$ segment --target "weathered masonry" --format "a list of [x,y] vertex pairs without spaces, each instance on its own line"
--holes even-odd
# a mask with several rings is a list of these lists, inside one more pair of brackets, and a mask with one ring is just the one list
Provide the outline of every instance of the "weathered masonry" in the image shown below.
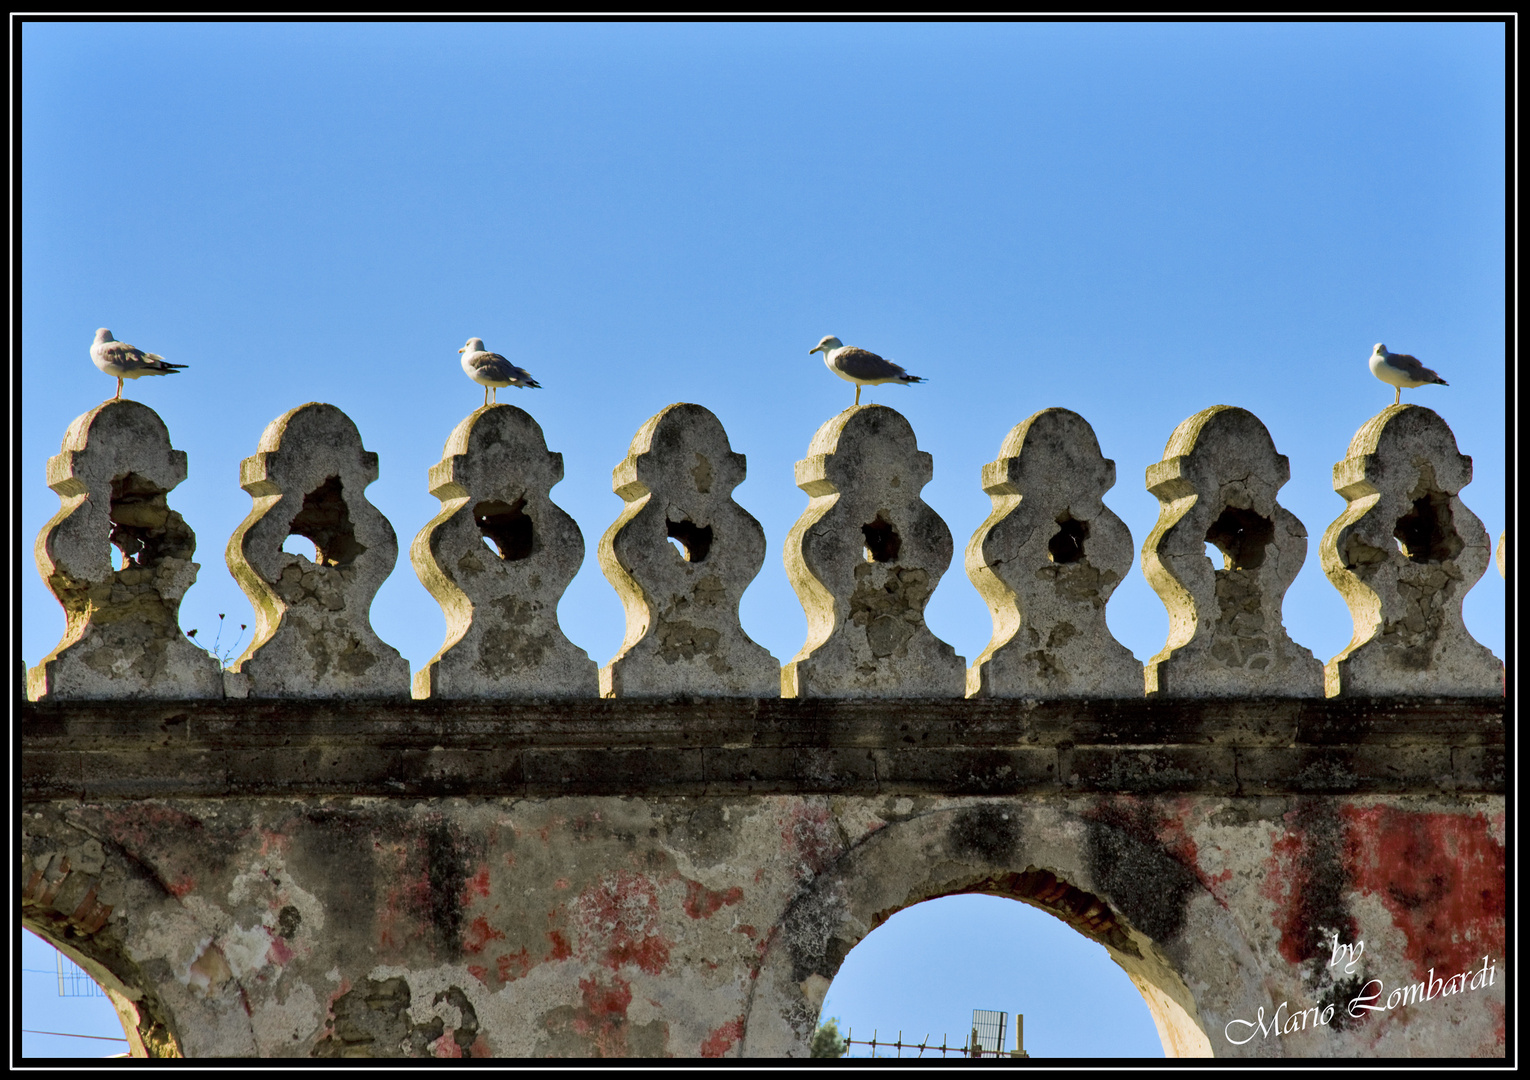
[[[138,1055],[271,1057],[804,1056],[829,982],[852,946],[897,910],[937,896],[982,890],[1039,906],[1104,946],[1142,991],[1170,1056],[1504,1056],[1506,1046],[1504,666],[1465,631],[1461,600],[1491,561],[1487,531],[1459,498],[1472,469],[1445,423],[1426,407],[1393,405],[1360,428],[1332,477],[1349,506],[1320,539],[1321,565],[1354,616],[1351,643],[1326,664],[1286,634],[1280,605],[1306,554],[1307,531],[1276,499],[1290,468],[1255,415],[1212,407],[1181,423],[1146,478],[1162,509],[1140,557],[1170,616],[1169,640],[1144,666],[1109,634],[1104,606],[1131,566],[1133,538],[1101,500],[1116,478],[1083,417],[1048,408],[1013,429],[981,476],[994,508],[967,545],[965,569],[993,612],[993,639],[970,666],[924,624],[924,608],[954,555],[951,530],[919,496],[933,468],[901,414],[874,404],[846,410],[820,428],[795,476],[810,500],[783,553],[808,619],[808,641],[784,664],[742,631],[737,605],[766,555],[764,530],[731,496],[746,466],[708,409],[674,404],[641,427],[612,481],[626,508],[598,542],[600,564],[626,606],[626,640],[601,667],[559,630],[556,605],[584,555],[582,531],[550,498],[564,468],[530,415],[508,404],[478,408],[452,433],[428,483],[442,505],[409,546],[410,563],[447,615],[447,641],[419,672],[370,628],[369,604],[400,553],[394,528],[364,496],[380,465],[340,409],[309,403],[274,420],[239,473],[254,505],[226,547],[227,562],[258,613],[255,639],[227,670],[179,631],[176,610],[197,572],[194,532],[169,502],[187,467],[156,413],[127,399],[103,404],[72,423],[47,473],[62,506],[36,540],[37,566],[68,614],[64,640],[25,676],[20,884],[23,921],[81,963],[112,995]],[[314,560],[281,550],[291,533],[314,541]]]

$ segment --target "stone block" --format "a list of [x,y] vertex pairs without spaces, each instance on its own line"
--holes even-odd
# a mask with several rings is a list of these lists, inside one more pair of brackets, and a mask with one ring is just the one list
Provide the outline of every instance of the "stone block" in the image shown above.
[[[1301,522],[1276,501],[1277,492],[1289,479],[1289,459],[1278,453],[1266,428],[1254,415],[1240,408],[1216,405],[1187,419],[1173,432],[1162,461],[1147,468],[1147,487],[1160,501],[1159,519],[1143,546],[1143,572],[1168,609],[1170,628],[1165,647],[1145,664],[1146,692],[1178,697],[1225,697],[1248,696],[1314,697],[1323,695],[1322,666],[1309,651],[1291,640],[1283,624],[1281,602],[1304,561],[1308,538]],[[1207,543],[1221,551],[1223,566],[1217,569],[1206,553]]]
[[1465,594],[1484,574],[1492,556],[1485,526],[1462,502],[1458,492],[1472,480],[1472,459],[1458,452],[1455,437],[1442,418],[1426,407],[1394,404],[1359,428],[1344,460],[1334,466],[1333,488],[1349,502],[1346,510],[1326,529],[1320,548],[1323,570],[1350,608],[1355,630],[1348,646],[1325,666],[1326,693],[1330,696],[1478,696],[1503,692],[1502,662],[1468,633],[1461,614]]
[[1115,482],[1115,463],[1103,457],[1093,430],[1081,416],[1066,409],[1050,408],[1036,413],[1010,431],[1001,446],[999,458],[982,469],[983,489],[992,499],[992,512],[967,545],[966,571],[990,609],[994,627],[992,639],[967,672],[968,696],[1074,698],[1143,696],[1143,665],[1112,636],[1106,621],[1106,602],[1132,564],[1132,541],[1128,528],[1101,500]]
[[564,477],[562,454],[548,451],[540,425],[524,410],[507,404],[483,406],[460,423],[448,438],[441,462],[430,468],[430,491],[443,503],[440,511],[416,536],[409,554],[418,577],[443,608],[447,625],[445,643],[413,678],[415,698],[594,697],[597,692],[596,664],[563,634],[557,619],[557,604],[584,559],[584,539],[575,521],[551,500],[550,489]]
[[[241,487],[252,496],[255,505],[227,543],[227,566],[255,608],[256,626],[251,643],[230,668],[248,679],[241,687],[250,698],[303,697],[388,697],[409,695],[408,661],[379,639],[369,624],[370,602],[397,561],[397,538],[388,520],[365,498],[364,489],[378,477],[378,455],[365,450],[353,421],[334,405],[309,403],[285,413],[266,427],[255,454],[241,462]],[[305,537],[315,545],[315,559],[284,552],[281,545],[293,534]]]
[[613,490],[625,500],[623,512],[602,537],[598,549],[601,569],[621,597],[626,615],[626,634],[620,650],[598,674],[603,697],[660,697],[673,696],[758,697],[777,693],[781,669],[776,659],[743,631],[738,613],[741,596],[764,562],[765,534],[757,520],[733,500],[732,491],[745,479],[745,457],[732,451],[724,428],[713,413],[700,405],[679,403],[667,407],[644,424],[634,437],[627,456],[613,471]]
[[[47,462],[47,485],[60,496],[61,508],[39,533],[33,550],[41,577],[67,613],[64,637],[26,676],[28,698],[34,700],[149,698],[218,698],[224,695],[219,661],[195,644],[179,629],[178,612],[183,595],[196,579],[195,534],[178,513],[168,507],[167,496],[187,475],[186,453],[172,448],[165,423],[153,410],[136,401],[114,399],[77,418],[66,431],[61,451]],[[113,547],[121,552],[121,568],[114,566]]]
[[797,484],[811,497],[808,507],[789,533],[784,554],[787,573],[808,617],[808,640],[781,673],[781,694],[786,697],[961,697],[965,692],[965,664],[950,645],[936,638],[923,620],[926,603],[952,558],[953,544],[948,526],[919,496],[933,474],[931,455],[918,449],[912,428],[902,415],[886,406],[864,405],[845,410],[819,428],[804,459],[796,465]]

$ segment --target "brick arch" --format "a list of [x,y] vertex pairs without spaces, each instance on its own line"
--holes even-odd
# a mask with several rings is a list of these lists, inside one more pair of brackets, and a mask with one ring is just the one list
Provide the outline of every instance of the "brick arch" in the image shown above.
[[[772,931],[750,996],[740,1054],[744,1056],[804,1056],[830,983],[853,946],[897,911],[942,896],[973,892],[1005,896],[1038,906],[1104,946],[1142,992],[1170,1058],[1241,1052],[1213,1035],[1234,1015],[1251,1015],[1263,983],[1254,953],[1232,916],[1171,853],[1096,806],[1078,807],[977,800],[888,824],[851,849],[798,893]],[[1250,1051],[1280,1054],[1280,1047],[1249,1045]]]
[[[249,1053],[254,1054],[253,1027],[237,980],[227,977],[227,967],[213,942],[215,932],[184,905],[174,889],[149,866],[118,845],[75,826],[53,812],[57,808],[37,806],[37,818],[24,823],[21,923],[79,965],[104,991],[121,1020],[132,1057],[199,1056],[198,1034],[215,1016],[221,1038],[237,1044],[246,1032]],[[187,958],[186,971],[168,971],[156,945],[172,938],[205,942],[200,955]]]

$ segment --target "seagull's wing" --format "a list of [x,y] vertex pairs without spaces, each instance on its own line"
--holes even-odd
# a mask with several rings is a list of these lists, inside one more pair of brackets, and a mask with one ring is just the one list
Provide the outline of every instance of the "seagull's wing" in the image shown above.
[[1424,383],[1438,383],[1444,385],[1449,385],[1434,371],[1426,367],[1414,356],[1407,354],[1387,353],[1387,363],[1402,372],[1411,379]]
[[489,352],[479,352],[470,357],[470,363],[478,372],[495,381],[506,382],[519,387],[540,388],[540,384],[535,381],[527,371],[516,366],[501,355]]
[[872,352],[854,347],[847,347],[837,351],[834,360],[835,366],[842,372],[853,379],[862,380],[897,379],[904,377],[908,374],[898,365]]
[[188,366],[184,364],[174,364],[167,362],[158,354],[146,353],[134,346],[125,342],[114,341],[101,346],[102,357],[108,363],[128,369],[134,369],[143,374],[172,374]]

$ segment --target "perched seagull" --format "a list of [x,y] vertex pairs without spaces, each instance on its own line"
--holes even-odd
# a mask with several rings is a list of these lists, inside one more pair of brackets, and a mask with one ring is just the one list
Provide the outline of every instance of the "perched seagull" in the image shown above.
[[900,366],[864,349],[846,346],[834,335],[824,337],[809,353],[823,352],[825,365],[839,377],[856,384],[855,405],[859,404],[861,386],[888,383],[912,384],[926,381],[921,377],[910,375]]
[[1370,371],[1380,380],[1396,387],[1394,404],[1400,404],[1400,388],[1414,388],[1430,384],[1449,385],[1436,372],[1423,366],[1420,361],[1411,355],[1388,352],[1384,344],[1377,343],[1369,360]]
[[459,351],[462,355],[462,368],[469,377],[485,387],[485,405],[489,404],[490,387],[495,389],[494,399],[497,403],[497,387],[514,386],[525,388],[540,388],[540,384],[533,379],[529,372],[514,365],[503,356],[486,351],[482,338],[472,337]]
[[159,355],[145,352],[128,343],[116,341],[108,328],[100,328],[96,332],[90,351],[91,358],[96,367],[104,373],[117,378],[118,386],[115,400],[121,399],[125,378],[136,379],[145,375],[164,375],[173,374],[189,365],[168,363]]

